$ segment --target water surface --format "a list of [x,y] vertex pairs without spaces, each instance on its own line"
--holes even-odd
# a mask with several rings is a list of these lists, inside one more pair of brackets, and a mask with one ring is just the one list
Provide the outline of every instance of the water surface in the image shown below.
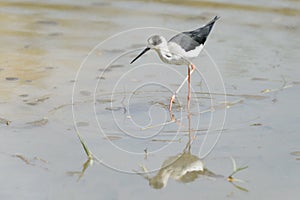
[[[0,74],[0,123],[1,135],[0,156],[1,160],[0,175],[3,182],[0,192],[1,199],[147,199],[180,199],[184,198],[223,199],[296,199],[299,182],[299,110],[298,105],[300,76],[299,61],[300,6],[298,1],[286,0],[242,2],[233,0],[228,1],[70,1],[1,1],[0,6],[1,35]],[[194,62],[199,71],[192,76],[192,98],[190,119],[186,107],[187,86],[183,87],[176,100],[173,111],[175,122],[171,121],[167,109],[169,98],[186,74],[186,67],[170,66],[161,63],[153,51],[141,58],[133,65],[128,64],[145,45],[147,37],[158,33],[169,38],[178,31],[189,30],[200,26],[216,15],[221,16],[207,42],[205,49]],[[90,149],[100,161],[89,167],[83,165],[87,158],[76,135],[74,122]],[[233,176],[244,182],[234,182],[238,188],[225,179],[233,171],[232,156],[239,167],[249,167]],[[194,171],[180,178],[180,171],[189,163],[193,163]],[[74,88],[73,106],[75,121],[72,113],[72,92]],[[152,173],[137,175],[147,169]],[[200,170],[202,165],[207,171]],[[108,38],[117,34],[112,40]]]

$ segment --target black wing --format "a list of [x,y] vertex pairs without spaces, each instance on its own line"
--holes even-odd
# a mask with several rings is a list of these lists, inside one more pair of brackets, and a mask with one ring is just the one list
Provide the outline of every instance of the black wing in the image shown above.
[[179,44],[185,51],[189,51],[195,49],[197,46],[204,45],[205,42],[216,20],[217,20],[221,17],[215,16],[215,18],[213,19],[207,24],[195,30],[191,31],[183,32],[177,35],[176,35],[169,40],[169,42],[173,42]]

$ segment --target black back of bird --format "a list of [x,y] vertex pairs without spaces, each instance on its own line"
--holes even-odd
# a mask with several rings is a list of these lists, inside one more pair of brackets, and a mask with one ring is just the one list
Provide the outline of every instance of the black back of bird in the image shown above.
[[187,51],[189,51],[195,49],[197,46],[204,45],[205,41],[206,41],[208,36],[211,31],[214,24],[220,17],[216,16],[210,22],[203,26],[195,30],[191,31],[183,32],[177,35],[176,35],[169,40],[169,42],[174,42],[180,45],[181,47]]

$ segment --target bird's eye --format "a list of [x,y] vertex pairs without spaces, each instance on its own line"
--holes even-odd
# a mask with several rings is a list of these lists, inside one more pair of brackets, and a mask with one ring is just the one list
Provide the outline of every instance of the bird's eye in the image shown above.
[[168,58],[171,58],[171,55],[170,54],[166,54],[167,59]]

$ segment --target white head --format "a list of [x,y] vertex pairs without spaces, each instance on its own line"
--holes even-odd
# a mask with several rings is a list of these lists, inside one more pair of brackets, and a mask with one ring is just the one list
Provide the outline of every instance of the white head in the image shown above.
[[161,49],[159,50],[167,48],[167,41],[164,37],[157,35],[153,35],[155,36],[151,36],[147,41],[148,41],[147,47],[135,58],[130,62],[132,63],[140,57],[145,53],[151,49],[157,50]]
[[167,47],[167,42],[165,38],[161,36],[157,35],[153,35],[155,36],[150,36],[152,37],[148,38],[148,41],[147,39],[148,43],[147,47],[153,49],[160,49],[165,47],[166,45]]

